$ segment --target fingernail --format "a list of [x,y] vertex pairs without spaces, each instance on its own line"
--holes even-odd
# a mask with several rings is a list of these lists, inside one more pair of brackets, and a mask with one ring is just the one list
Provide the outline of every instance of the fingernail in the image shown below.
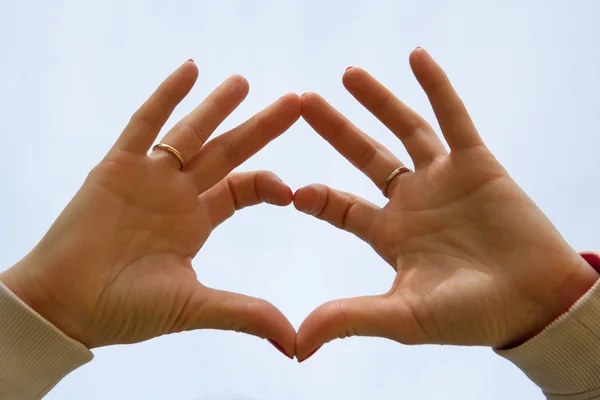
[[195,63],[194,62],[194,60],[190,58],[191,59],[186,60],[189,62]]
[[298,361],[300,363],[304,362],[317,352],[322,346],[320,346],[318,347],[310,353],[303,359]]
[[304,93],[302,93],[300,97],[304,97],[302,96],[306,95],[306,92]]
[[285,351],[282,346],[281,346],[276,342],[270,339],[267,339],[274,347],[287,357],[291,359],[292,359],[292,357],[288,355]]
[[345,71],[349,71],[348,70],[354,67],[352,66],[348,66],[350,67],[347,67]]
[[415,50],[424,49],[420,46],[417,46]]

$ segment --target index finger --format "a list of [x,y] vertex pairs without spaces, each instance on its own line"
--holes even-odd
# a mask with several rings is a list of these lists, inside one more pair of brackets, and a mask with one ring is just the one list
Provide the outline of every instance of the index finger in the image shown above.
[[403,164],[385,147],[359,129],[324,99],[316,93],[307,93],[302,96],[302,116],[315,131],[328,142],[342,155],[356,167],[366,175],[381,189],[390,173]]
[[146,154],[150,146],[176,107],[189,92],[193,86],[198,76],[198,70],[196,65],[190,60],[188,60],[167,78],[139,109],[135,112],[127,126],[115,144],[113,148],[129,151],[141,154]]
[[483,141],[479,135],[464,104],[452,85],[449,79],[443,70],[424,49],[418,48],[410,54],[410,64],[418,81],[428,97],[445,138],[451,150],[461,150],[484,145]]
[[290,93],[283,96],[272,104],[237,127],[211,140],[202,148],[189,167],[189,171],[193,176],[198,188],[198,192],[202,193],[223,179],[226,175],[284,132],[296,122],[300,116],[300,103],[297,94]]

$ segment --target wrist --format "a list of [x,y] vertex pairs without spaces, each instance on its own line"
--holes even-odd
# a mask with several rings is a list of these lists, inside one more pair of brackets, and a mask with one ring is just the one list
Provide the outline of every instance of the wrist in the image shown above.
[[520,333],[509,340],[500,348],[512,348],[520,345],[528,341],[537,335],[561,316],[568,312],[570,308],[590,290],[600,277],[600,256],[594,253],[581,253],[577,258],[576,265],[573,270],[556,290],[548,295],[546,300],[541,307],[538,320],[529,326],[524,328]]
[[44,267],[39,260],[34,261],[32,254],[30,254],[13,266],[0,274],[0,282],[24,303],[44,319],[66,335],[73,339],[83,343],[81,339],[80,331],[70,313],[63,307],[59,303],[56,298],[49,289],[51,285],[44,283],[37,272],[43,270]]
[[[36,313],[2,283],[0,283],[0,336],[2,359],[0,366],[0,397],[12,399],[41,399],[60,380],[69,373],[92,359],[93,355],[84,345],[68,337],[58,329]],[[6,276],[3,272],[2,276],[3,282]]]

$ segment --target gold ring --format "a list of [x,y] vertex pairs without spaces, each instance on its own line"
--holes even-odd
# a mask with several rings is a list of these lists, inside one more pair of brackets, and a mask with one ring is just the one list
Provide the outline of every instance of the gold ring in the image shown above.
[[170,153],[176,157],[179,160],[180,164],[180,170],[183,169],[184,165],[185,165],[185,161],[182,155],[178,150],[171,146],[167,144],[161,143],[157,143],[153,148],[153,150],[161,149],[166,151]]
[[388,186],[393,179],[397,176],[404,173],[408,172],[412,172],[413,171],[409,168],[405,166],[400,166],[391,173],[390,173],[385,182],[383,186],[382,191],[383,196],[387,198],[386,191]]

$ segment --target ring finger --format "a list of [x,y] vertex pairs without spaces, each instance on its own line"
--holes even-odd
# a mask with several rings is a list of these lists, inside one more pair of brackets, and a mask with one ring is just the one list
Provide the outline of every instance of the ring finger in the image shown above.
[[[249,88],[246,79],[238,75],[234,75],[227,79],[218,87],[197,107],[179,122],[166,134],[161,143],[170,146],[171,148],[155,149],[151,155],[158,157],[162,157],[174,166],[180,169],[194,158],[209,137],[216,129],[239,105],[247,96]],[[172,148],[181,153],[181,161]]]

